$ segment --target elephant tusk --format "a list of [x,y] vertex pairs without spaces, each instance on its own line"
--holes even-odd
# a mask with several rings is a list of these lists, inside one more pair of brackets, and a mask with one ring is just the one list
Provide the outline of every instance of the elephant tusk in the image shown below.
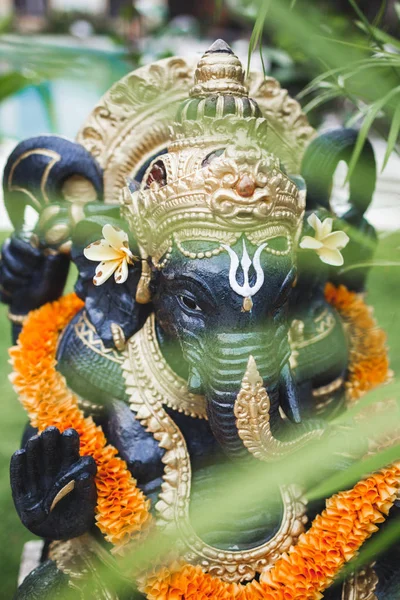
[[246,371],[242,381],[241,389],[237,397],[234,408],[238,433],[244,445],[250,453],[258,459],[267,462],[273,462],[291,454],[309,442],[322,436],[324,429],[317,429],[306,433],[293,440],[285,442],[276,439],[272,433],[270,425],[270,399],[257,368],[256,362],[253,356],[250,356],[248,362]]

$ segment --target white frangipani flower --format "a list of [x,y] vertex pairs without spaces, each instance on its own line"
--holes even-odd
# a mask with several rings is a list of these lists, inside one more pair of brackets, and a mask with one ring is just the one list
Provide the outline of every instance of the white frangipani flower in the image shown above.
[[337,266],[343,265],[344,261],[343,257],[340,251],[346,246],[349,241],[348,235],[342,231],[338,231],[332,232],[333,222],[333,218],[327,218],[322,222],[314,212],[308,218],[309,225],[315,230],[315,237],[305,236],[301,239],[299,246],[303,249],[307,249],[314,250],[318,255],[322,262],[330,265]]
[[120,284],[124,283],[127,279],[128,275],[128,264],[132,264],[135,258],[129,248],[128,235],[123,231],[107,223],[102,229],[103,239],[97,241],[87,246],[84,250],[84,255],[88,260],[101,262],[97,267],[93,281],[96,286],[100,286],[110,278],[114,272],[115,281]]

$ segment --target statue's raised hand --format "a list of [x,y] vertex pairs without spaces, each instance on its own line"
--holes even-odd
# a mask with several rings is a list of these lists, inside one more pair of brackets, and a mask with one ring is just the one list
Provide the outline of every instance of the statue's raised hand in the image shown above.
[[34,247],[27,241],[14,236],[4,242],[1,253],[0,270],[0,291],[1,301],[10,305],[11,312],[18,314],[25,314],[31,310],[39,307],[45,303],[56,299],[62,294],[68,272],[69,264],[69,257],[63,254],[47,254],[42,250]]
[[49,539],[68,539],[81,535],[89,529],[94,522],[94,514],[97,497],[95,482],[96,464],[92,457],[80,457],[79,452],[79,435],[75,430],[70,429],[61,434],[56,427],[49,427],[44,432],[29,439],[24,449],[17,451],[11,458],[10,475],[13,499],[21,521],[35,535]]

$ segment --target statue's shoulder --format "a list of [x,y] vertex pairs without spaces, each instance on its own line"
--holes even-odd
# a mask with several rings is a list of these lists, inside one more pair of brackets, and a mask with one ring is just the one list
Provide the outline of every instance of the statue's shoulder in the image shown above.
[[86,310],[82,309],[68,324],[61,335],[57,351],[57,368],[66,378],[68,386],[83,399],[97,405],[105,405],[113,399],[125,400],[125,385],[121,367],[124,361],[123,355],[114,348],[107,348],[93,326],[88,317]]

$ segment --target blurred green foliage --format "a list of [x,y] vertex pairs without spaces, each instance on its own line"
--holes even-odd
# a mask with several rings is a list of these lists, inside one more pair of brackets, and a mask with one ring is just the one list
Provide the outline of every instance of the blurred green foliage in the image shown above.
[[[354,22],[332,11],[322,15],[320,5],[302,0],[269,0],[261,4],[253,0],[242,1],[242,16],[255,22],[249,52],[263,47],[263,37],[267,31],[276,45],[292,57],[293,73],[301,65],[309,76],[316,76],[312,84],[306,88],[303,97],[310,97],[307,108],[311,111],[332,101],[347,99],[353,106],[352,121],[359,117],[363,120],[358,151],[372,125],[384,125],[383,132],[388,138],[388,155],[397,146],[400,127],[400,110],[397,103],[400,90],[400,43],[380,27],[384,6],[371,23],[367,21],[353,0],[349,0],[355,12]],[[8,469],[10,455],[18,447],[26,418],[7,379],[10,368],[6,358],[10,337],[5,307],[0,307],[0,384],[4,405],[0,441],[0,508],[2,516],[0,531],[0,563],[7,566],[2,575],[2,592],[5,598],[10,598],[14,590],[22,545],[31,535],[24,530],[14,511],[9,488]],[[92,53],[74,53],[70,48],[51,53],[47,47],[32,54],[29,42],[21,41],[6,48],[13,68],[0,79],[0,101],[19,91],[26,85],[38,85],[43,81],[67,74],[78,77],[93,69]],[[400,326],[397,302],[400,292],[400,278],[395,259],[399,256],[400,234],[396,233],[381,240],[376,258],[379,263],[370,273],[368,302],[375,307],[375,314],[380,325],[387,331],[393,369],[398,372],[400,368]],[[284,466],[266,466],[258,463],[243,476],[252,486],[252,492],[265,502],[273,482],[277,483],[307,474],[311,463],[314,475],[322,477],[325,462],[329,462],[333,447],[326,445],[306,449]],[[224,474],[224,496],[215,496],[212,506],[203,507],[201,514],[193,515],[197,531],[217,521],[227,509],[239,511],[248,502],[241,490],[246,488],[244,480],[234,471]],[[317,499],[349,486],[366,472],[389,462],[399,455],[396,447],[386,453],[363,462],[358,460],[351,469],[340,472],[312,488],[310,496]],[[397,538],[399,525],[395,522],[394,527],[374,537],[368,551],[373,558]],[[393,426],[392,414],[380,421],[375,419],[354,432],[354,444],[365,442],[366,433]],[[151,538],[129,561],[151,560],[163,547],[163,540]],[[362,403],[378,402],[388,396],[398,398],[399,386],[396,382],[392,387],[383,387],[367,397]],[[164,543],[168,549],[171,540]],[[222,9],[222,0],[217,3]],[[70,286],[74,276],[72,272]]]
[[[352,108],[346,125],[361,124],[358,143],[350,164],[348,177],[350,177],[372,126],[388,141],[384,167],[394,149],[399,153],[400,111],[399,107],[400,89],[400,41],[386,32],[380,26],[388,4],[383,0],[373,22],[368,20],[355,0],[347,0],[354,13],[354,18],[345,20],[339,15],[337,19],[332,18],[332,9],[325,12],[321,6],[307,0],[294,3],[290,0],[273,1],[269,0],[243,0],[239,4],[245,7],[244,13],[255,21],[249,47],[249,65],[254,51],[261,46],[264,31],[270,32],[271,36],[280,39],[280,46],[285,47],[297,62],[306,62],[309,73],[314,75],[314,79],[299,96],[301,100],[312,95],[304,111],[310,112],[332,101],[346,101]],[[285,44],[284,39],[290,41],[289,45]]]

